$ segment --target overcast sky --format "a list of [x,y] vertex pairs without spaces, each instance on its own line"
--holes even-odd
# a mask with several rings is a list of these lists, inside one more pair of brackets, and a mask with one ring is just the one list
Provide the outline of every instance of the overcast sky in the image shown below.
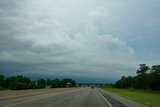
[[34,78],[45,77],[55,78],[56,77],[62,78],[67,77],[73,78],[79,82],[113,82],[121,78],[121,76],[135,75],[140,63],[145,63],[149,65],[160,64],[160,0],[0,0],[0,73],[7,75],[26,75]]

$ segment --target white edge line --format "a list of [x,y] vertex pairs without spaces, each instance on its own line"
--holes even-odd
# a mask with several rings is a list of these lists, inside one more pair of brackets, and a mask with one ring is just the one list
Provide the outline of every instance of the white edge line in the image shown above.
[[113,107],[103,95],[97,90],[101,97],[107,102],[110,107]]

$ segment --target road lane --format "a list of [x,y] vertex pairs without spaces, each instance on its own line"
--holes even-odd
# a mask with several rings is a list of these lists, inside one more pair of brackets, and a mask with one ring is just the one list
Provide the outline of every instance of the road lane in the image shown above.
[[79,97],[73,100],[72,101],[72,102],[65,104],[67,105],[61,106],[64,107],[110,107],[107,102],[103,99],[96,89],[90,89],[83,91],[79,96]]
[[85,88],[86,89],[81,89],[72,91],[68,91],[59,93],[39,95],[32,96],[20,97],[22,98],[9,99],[5,101],[0,101],[0,104],[6,105],[6,107],[111,107],[105,100],[98,91],[97,89]]
[[12,98],[4,99],[2,100],[1,98],[0,103],[0,107],[3,107],[5,105],[14,105],[27,102],[31,102],[32,101],[44,99],[48,97],[61,95],[65,95],[65,94],[81,90],[83,90],[83,88],[78,89],[80,88],[68,88],[68,89],[61,91],[53,91],[49,93],[39,94],[38,94],[34,95],[36,94],[24,96]]

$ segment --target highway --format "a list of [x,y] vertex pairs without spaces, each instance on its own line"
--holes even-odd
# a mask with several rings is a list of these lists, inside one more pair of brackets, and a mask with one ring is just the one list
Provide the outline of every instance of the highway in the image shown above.
[[74,89],[76,90],[69,89],[65,91],[61,92],[55,92],[46,94],[32,95],[21,97],[6,99],[0,100],[0,107],[127,107],[127,106],[115,99],[109,96],[101,90],[99,89],[93,88],[95,89],[87,88],[84,88],[80,89]]

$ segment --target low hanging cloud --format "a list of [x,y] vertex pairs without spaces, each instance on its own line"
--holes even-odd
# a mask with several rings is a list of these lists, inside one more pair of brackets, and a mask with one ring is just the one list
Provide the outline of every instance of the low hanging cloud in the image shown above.
[[[106,4],[106,1],[97,2],[96,0],[90,1],[82,0],[82,2],[70,0],[72,1],[58,0],[60,1],[44,0],[37,1],[33,0],[21,1],[15,1],[7,0],[5,1],[0,1],[0,11],[1,15],[0,20],[0,69],[2,73],[14,75],[16,74],[35,75],[46,75],[50,76],[53,75],[59,77],[72,77],[80,81],[84,79],[92,82],[101,81],[113,81],[119,78],[123,75],[134,75],[137,68],[136,53],[134,49],[130,46],[128,44],[126,40],[126,35],[120,35],[124,34],[124,30],[125,24],[122,26],[118,25],[122,20],[120,15],[116,14],[112,11],[111,7]],[[122,5],[121,3],[108,1],[111,5],[115,5],[115,3]],[[117,34],[113,33],[117,31]]]

